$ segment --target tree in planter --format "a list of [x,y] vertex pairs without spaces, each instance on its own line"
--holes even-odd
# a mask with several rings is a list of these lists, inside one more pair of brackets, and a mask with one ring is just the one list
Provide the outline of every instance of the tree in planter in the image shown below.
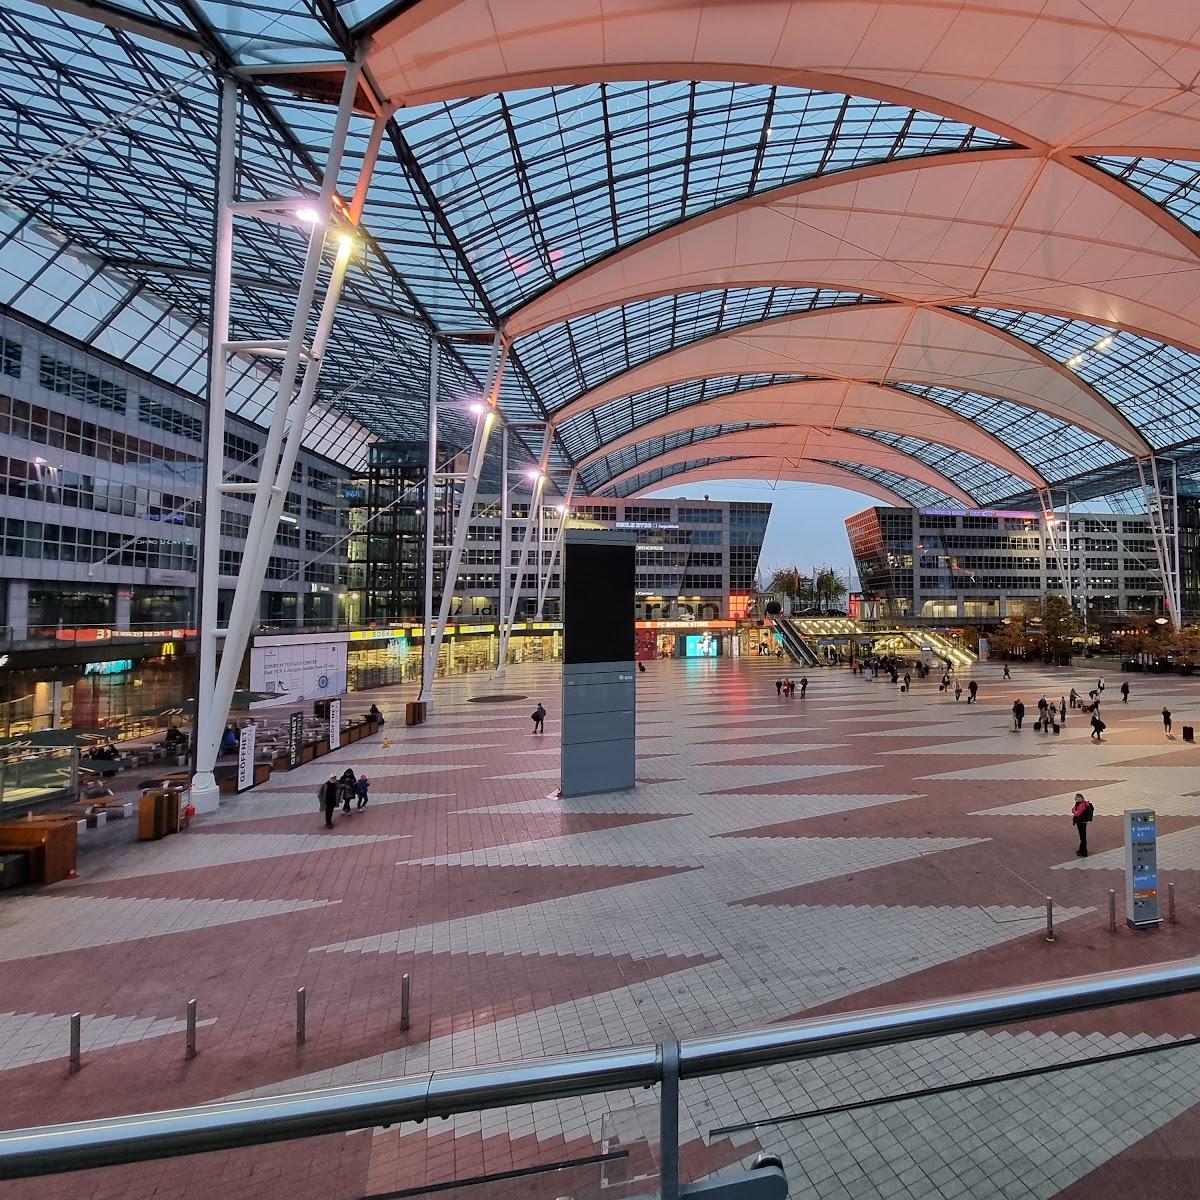
[[796,566],[778,568],[772,573],[768,585],[768,590],[782,593],[791,599],[798,608],[803,609],[811,606],[813,601],[812,584],[812,575]]
[[1027,617],[1022,613],[1007,617],[990,636],[990,648],[996,652],[1019,657],[1027,654],[1032,642],[1028,629]]
[[816,571],[816,594],[817,606],[820,611],[828,611],[841,608],[839,601],[847,594],[848,588],[842,576],[833,568],[826,566]]
[[1068,600],[1063,595],[1047,595],[1040,601],[1038,612],[1042,634],[1042,648],[1047,659],[1056,659],[1071,656],[1073,640],[1079,630],[1078,619]]

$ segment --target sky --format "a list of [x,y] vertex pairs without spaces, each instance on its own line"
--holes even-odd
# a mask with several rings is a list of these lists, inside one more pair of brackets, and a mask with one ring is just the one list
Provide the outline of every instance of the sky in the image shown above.
[[[760,561],[760,575],[765,581],[776,568],[796,565],[810,572],[813,566],[832,566],[844,576],[853,571],[853,562],[844,525],[845,517],[879,503],[870,497],[831,486],[799,483],[768,484],[760,480],[707,481],[662,489],[651,494],[656,497],[723,500],[773,503],[773,508]],[[852,576],[851,587],[857,587],[857,578]]]

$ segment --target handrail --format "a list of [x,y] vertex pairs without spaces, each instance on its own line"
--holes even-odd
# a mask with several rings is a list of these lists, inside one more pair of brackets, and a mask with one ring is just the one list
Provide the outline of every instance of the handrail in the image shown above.
[[[661,1045],[578,1053],[564,1057],[433,1072],[365,1085],[355,1085],[0,1133],[0,1179],[29,1177],[382,1126],[631,1087],[651,1087],[664,1077]],[[1118,971],[946,999],[815,1018],[746,1031],[689,1040],[679,1046],[679,1077],[685,1079],[818,1057],[934,1036],[982,1030],[995,1026],[1200,991],[1200,959],[1188,959],[1135,971]]]

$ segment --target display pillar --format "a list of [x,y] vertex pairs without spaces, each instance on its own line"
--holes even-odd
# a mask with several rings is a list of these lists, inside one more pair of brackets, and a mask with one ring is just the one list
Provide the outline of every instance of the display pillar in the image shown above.
[[565,534],[563,562],[563,672],[561,790],[564,797],[630,789],[636,785],[636,683],[634,609],[634,563],[636,536],[634,532],[568,529]]

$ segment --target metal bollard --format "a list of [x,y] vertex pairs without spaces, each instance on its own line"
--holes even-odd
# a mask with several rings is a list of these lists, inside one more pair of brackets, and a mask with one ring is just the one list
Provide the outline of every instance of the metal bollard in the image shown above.
[[1116,910],[1116,891],[1110,888],[1108,904],[1109,922],[1108,928],[1110,933],[1114,933],[1117,931]]
[[1046,917],[1046,933],[1045,940],[1051,943],[1055,941],[1053,915],[1053,901],[1051,897],[1045,897]]
[[1168,884],[1168,918],[1169,924],[1173,925],[1177,924],[1175,894],[1175,884],[1172,882]]
[[403,973],[401,984],[401,1013],[400,1028],[402,1032],[410,1030],[410,1003],[411,983],[409,973]]
[[186,1045],[185,1060],[195,1059],[197,1053],[196,1044],[197,1001],[193,998],[187,1002],[186,1017]]
[[70,1036],[69,1073],[73,1074],[79,1071],[81,1067],[81,1012],[74,1012],[70,1018]]
[[299,987],[296,992],[296,1046],[304,1046],[306,1039],[306,987]]

